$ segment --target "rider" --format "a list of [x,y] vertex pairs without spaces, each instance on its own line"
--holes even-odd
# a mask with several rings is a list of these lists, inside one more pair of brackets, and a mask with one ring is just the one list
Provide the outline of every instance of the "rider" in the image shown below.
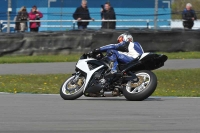
[[99,49],[95,49],[94,52],[107,52],[107,56],[110,61],[111,61],[113,65],[112,64],[111,74],[117,73],[117,70],[118,62],[124,63],[128,63],[132,61],[140,55],[144,53],[144,52],[141,46],[138,42],[133,42],[133,38],[129,33],[126,33],[122,34],[117,38],[118,44],[112,44],[101,47]]

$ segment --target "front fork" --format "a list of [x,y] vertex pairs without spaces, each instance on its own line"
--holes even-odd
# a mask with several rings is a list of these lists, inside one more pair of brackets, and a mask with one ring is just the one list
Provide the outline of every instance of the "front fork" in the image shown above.
[[74,84],[76,84],[81,74],[80,72],[77,72],[71,75],[75,76],[71,83]]

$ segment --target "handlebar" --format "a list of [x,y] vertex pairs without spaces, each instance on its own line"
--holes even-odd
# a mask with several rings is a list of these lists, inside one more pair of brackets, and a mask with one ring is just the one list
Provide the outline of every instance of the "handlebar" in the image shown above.
[[92,51],[89,52],[82,55],[82,59],[87,59],[87,57],[92,58],[99,60],[103,58],[104,56],[102,52],[99,52],[95,53]]

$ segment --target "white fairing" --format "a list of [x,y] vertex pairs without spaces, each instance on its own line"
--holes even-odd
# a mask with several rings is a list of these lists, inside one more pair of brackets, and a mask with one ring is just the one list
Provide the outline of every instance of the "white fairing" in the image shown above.
[[149,54],[150,53],[143,53],[139,60],[143,59],[143,58]]
[[87,62],[91,60],[95,60],[93,59],[82,59],[84,60],[79,60],[76,66],[76,67],[86,73],[87,75],[85,83],[84,90],[84,92],[91,78],[94,73],[95,72],[103,67],[103,65],[96,68],[92,70],[89,69]]

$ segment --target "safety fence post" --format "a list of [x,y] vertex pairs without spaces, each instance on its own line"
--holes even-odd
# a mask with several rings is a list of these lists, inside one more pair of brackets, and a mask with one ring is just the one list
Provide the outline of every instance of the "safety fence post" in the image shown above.
[[73,22],[73,30],[75,30],[75,26],[76,22],[74,20]]

